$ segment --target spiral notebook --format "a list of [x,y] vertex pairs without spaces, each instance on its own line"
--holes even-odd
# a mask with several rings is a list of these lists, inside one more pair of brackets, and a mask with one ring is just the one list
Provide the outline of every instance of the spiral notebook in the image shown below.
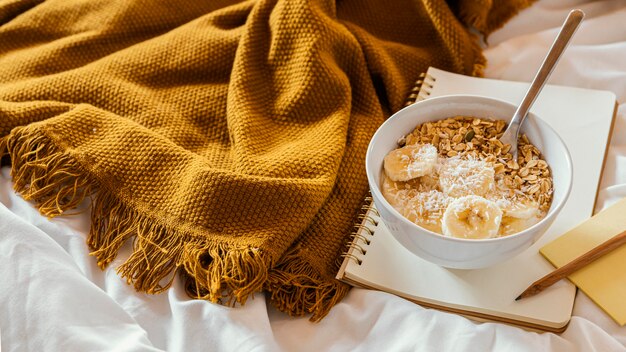
[[[565,141],[572,155],[574,174],[572,190],[569,198],[558,217],[540,240],[518,256],[495,266],[474,270],[447,269],[428,262],[411,253],[396,241],[379,218],[373,205],[367,199],[351,245],[345,256],[336,278],[351,285],[384,291],[403,297],[423,306],[461,314],[480,321],[498,321],[534,330],[560,332],[565,329],[571,317],[576,290],[575,286],[567,280],[560,281],[540,294],[518,301],[514,300],[528,285],[555,269],[538,252],[539,248],[588,218],[592,215],[608,143],[611,134],[616,108],[615,94],[605,91],[547,85],[531,110],[552,126]],[[526,83],[478,78],[454,74],[431,67],[417,82],[407,104],[431,97],[455,94],[473,94],[493,97],[514,103],[520,102],[528,87]]]

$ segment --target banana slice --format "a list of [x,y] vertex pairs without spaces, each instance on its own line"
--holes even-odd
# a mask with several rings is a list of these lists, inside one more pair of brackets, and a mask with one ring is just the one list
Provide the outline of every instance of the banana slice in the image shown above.
[[416,144],[409,145],[393,150],[384,157],[384,170],[387,176],[393,181],[407,181],[415,178],[431,174],[434,170],[437,163],[438,154],[436,147],[430,144]]
[[433,181],[421,177],[405,182],[398,182],[392,181],[384,173],[381,188],[382,193],[386,200],[401,214],[410,221],[429,230],[437,233],[441,233],[441,220],[444,212],[449,202],[449,198],[439,191],[434,189],[430,189],[431,184],[424,184],[423,181],[432,183]]
[[538,215],[539,211],[539,206],[536,202],[531,199],[523,199],[521,200],[506,200],[502,202],[498,202],[498,206],[500,207],[503,212],[504,216],[519,219],[529,219]]
[[470,195],[453,200],[447,207],[443,215],[442,222],[442,231],[445,236],[461,238],[480,239],[492,238],[498,235],[499,229],[503,214],[499,207],[493,202],[482,197],[474,195]]
[[504,199],[496,201],[497,204],[503,212],[503,216],[501,224],[500,233],[501,236],[505,236],[520,232],[530,227],[539,221],[541,217],[540,215],[539,206],[534,200],[525,198],[520,200]]
[[464,159],[459,157],[447,158],[442,164],[439,171],[439,180],[442,191],[449,196],[456,198],[471,195],[484,196],[496,188],[494,179],[495,173],[494,169],[491,163],[479,159],[471,158]]
[[442,233],[442,217],[451,199],[443,194],[443,193],[436,190],[432,190],[425,192],[421,192],[409,199],[399,211],[402,215],[412,222],[428,230],[438,233]]
[[405,207],[407,202],[418,194],[419,183],[417,179],[412,180],[405,182],[398,182],[391,180],[384,172],[383,174],[381,188],[383,196],[393,207],[399,210],[404,207]]
[[540,221],[541,218],[537,216],[524,219],[512,217],[503,216],[501,223],[499,236],[506,236],[514,234],[522,231],[527,229],[535,224]]

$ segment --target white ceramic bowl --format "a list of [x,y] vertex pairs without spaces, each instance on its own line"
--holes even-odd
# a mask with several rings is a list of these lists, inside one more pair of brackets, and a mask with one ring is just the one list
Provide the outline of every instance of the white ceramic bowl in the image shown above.
[[532,245],[549,227],[563,206],[570,193],[572,182],[572,163],[568,149],[556,132],[546,123],[533,114],[529,114],[521,130],[542,153],[552,172],[554,189],[553,200],[547,215],[535,225],[521,232],[504,237],[478,240],[445,237],[425,229],[411,222],[394,209],[382,195],[380,186],[383,169],[383,158],[391,150],[397,148],[397,140],[412,131],[417,125],[459,115],[483,118],[509,120],[513,115],[516,107],[508,102],[481,96],[459,95],[451,95],[427,99],[404,108],[389,118],[377,131],[370,142],[366,157],[366,168],[368,180],[374,202],[384,223],[394,237],[408,250],[426,260],[445,267],[461,269],[472,269],[490,266],[513,257]]

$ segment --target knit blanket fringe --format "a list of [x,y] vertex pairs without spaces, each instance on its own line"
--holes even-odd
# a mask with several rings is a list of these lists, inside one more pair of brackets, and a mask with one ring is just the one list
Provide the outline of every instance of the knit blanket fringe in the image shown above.
[[40,213],[50,218],[62,215],[76,215],[71,210],[79,207],[86,198],[90,198],[91,226],[87,242],[100,268],[104,269],[115,260],[122,246],[128,241],[132,240],[132,253],[117,269],[118,273],[139,291],[154,294],[167,290],[172,284],[177,270],[181,270],[185,288],[190,297],[227,305],[244,304],[253,293],[267,289],[271,294],[270,301],[280,310],[291,315],[311,314],[311,321],[318,321],[328,314],[330,308],[345,296],[349,290],[348,286],[335,280],[329,281],[324,278],[292,250],[284,256],[279,264],[274,267],[271,259],[258,248],[248,247],[234,248],[176,231],[137,211],[120,200],[96,179],[82,170],[80,165],[69,155],[60,151],[42,131],[31,126],[16,128],[8,135],[0,139],[0,157],[9,156],[14,190],[36,205]]
[[233,248],[209,242],[203,238],[189,238],[188,234],[181,233],[167,227],[131,208],[81,169],[80,165],[68,155],[59,151],[41,131],[28,127],[18,127],[0,141],[0,154],[10,156],[14,188],[24,199],[33,201],[41,213],[50,218],[64,214],[81,204],[86,197],[91,196],[91,227],[87,241],[93,256],[97,257],[99,267],[104,268],[115,259],[120,249],[128,240],[132,240],[132,254],[117,269],[118,273],[138,290],[152,294],[161,292],[171,287],[176,269],[184,269],[193,281],[185,283],[189,292],[194,292],[194,297],[207,299],[213,302],[237,302],[243,304],[252,293],[262,289],[271,263],[256,247]]
[[349,291],[349,286],[335,279],[328,280],[324,278],[308,263],[298,253],[301,249],[296,247],[290,249],[276,266],[271,269],[266,289],[270,294],[270,300],[276,308],[291,315],[299,316],[309,314],[311,321],[316,322],[325,317],[333,306],[346,296]]

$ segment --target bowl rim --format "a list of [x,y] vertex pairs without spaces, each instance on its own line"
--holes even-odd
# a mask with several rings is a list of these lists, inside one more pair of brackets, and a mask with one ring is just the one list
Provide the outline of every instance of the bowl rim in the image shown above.
[[376,185],[372,187],[374,177],[370,160],[373,147],[373,142],[381,131],[391,125],[398,115],[405,114],[407,110],[413,110],[417,109],[421,106],[431,104],[443,104],[449,100],[468,99],[477,100],[481,100],[498,104],[508,105],[515,110],[516,106],[510,102],[499,99],[481,95],[461,94],[455,94],[453,95],[445,95],[426,99],[419,101],[407,106],[393,114],[385,121],[380,125],[370,140],[366,153],[365,166],[370,192],[374,193],[374,198],[382,201],[386,209],[391,212],[404,223],[421,231],[425,232],[428,236],[435,237],[441,240],[454,242],[467,243],[488,243],[506,241],[532,233],[538,228],[556,216],[564,206],[570,195],[573,183],[573,165],[569,149],[559,134],[546,122],[537,116],[535,113],[529,112],[533,119],[539,121],[539,124],[545,127],[555,135],[565,152],[566,165],[568,166],[569,176],[564,196],[541,220],[528,228],[522,231],[506,236],[484,239],[474,239],[450,237],[431,231],[412,222],[401,214],[389,203],[380,190],[380,185]]

